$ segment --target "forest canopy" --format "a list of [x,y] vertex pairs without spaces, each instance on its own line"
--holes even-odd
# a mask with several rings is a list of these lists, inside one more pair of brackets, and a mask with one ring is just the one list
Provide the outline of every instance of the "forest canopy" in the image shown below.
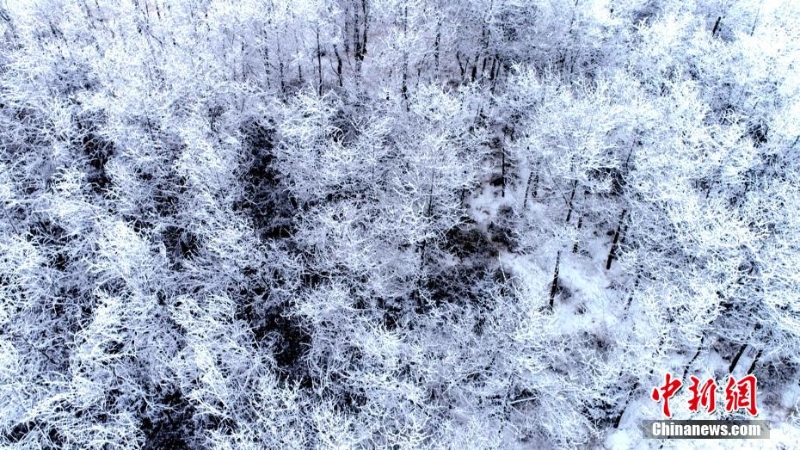
[[[234,449],[385,448],[389,449],[654,448],[663,442],[642,440],[640,420],[661,418],[661,407],[650,395],[669,372],[688,386],[690,377],[719,379],[757,376],[759,419],[770,421],[773,448],[791,448],[800,437],[800,4],[777,0],[294,0],[0,0],[0,447],[11,449]],[[675,418],[751,419],[744,411],[689,412],[686,387],[671,402]]]

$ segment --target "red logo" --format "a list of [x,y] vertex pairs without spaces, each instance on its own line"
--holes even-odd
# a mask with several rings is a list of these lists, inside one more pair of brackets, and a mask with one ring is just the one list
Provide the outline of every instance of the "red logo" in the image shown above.
[[727,384],[725,388],[726,402],[725,410],[729,412],[736,411],[740,409],[745,409],[749,414],[753,416],[757,415],[756,396],[756,386],[757,380],[755,376],[751,374],[742,378],[737,382],[733,376],[730,376]]
[[665,376],[665,382],[663,386],[659,388],[654,388],[651,395],[652,399],[657,402],[663,399],[663,412],[666,417],[672,417],[669,407],[669,399],[679,390],[682,385],[681,381],[677,379],[673,379],[671,374],[667,373]]
[[693,382],[689,388],[692,394],[692,397],[689,401],[689,410],[694,412],[698,411],[700,404],[706,409],[708,413],[713,413],[716,408],[716,392],[718,388],[716,382],[710,378],[705,381],[701,388],[700,383],[700,379],[692,375],[689,379]]
[[[737,381],[733,376],[729,376],[724,390],[725,398],[725,412],[733,412],[743,409],[752,416],[757,416],[757,379],[754,375],[750,374]],[[713,413],[716,409],[716,394],[719,388],[714,379],[710,378],[701,383],[700,379],[691,375],[689,389],[692,395],[688,402],[689,411],[696,412],[702,408],[709,413]],[[666,373],[663,385],[654,388],[651,394],[652,401],[662,402],[663,414],[667,417],[672,417],[669,401],[681,388],[683,384],[681,380],[673,377],[671,373]]]

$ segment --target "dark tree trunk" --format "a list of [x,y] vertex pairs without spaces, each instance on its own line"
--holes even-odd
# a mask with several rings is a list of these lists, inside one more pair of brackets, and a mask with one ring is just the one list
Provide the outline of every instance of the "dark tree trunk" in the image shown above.
[[[432,216],[433,191],[433,179],[431,179],[431,184],[429,190],[429,202],[427,207],[426,216],[429,220]],[[424,267],[424,261],[425,253],[427,245],[427,240],[424,240],[422,244],[421,250],[420,273]]]
[[[630,402],[633,397],[633,395],[640,385],[639,381],[637,380],[632,387],[629,392],[626,400],[620,412],[614,420],[614,428],[617,429],[626,410]],[[654,369],[651,369],[648,376],[652,376]]]
[[280,83],[281,87],[281,91],[284,95],[285,93],[285,86],[284,69],[284,65],[282,61],[280,61],[279,66]]
[[[408,99],[408,53],[406,49],[403,49],[403,69],[401,90],[401,94],[404,100],[405,105],[407,111],[410,111],[410,107]],[[407,36],[408,19],[407,14],[407,7],[405,7],[403,14],[403,31],[404,37]]]
[[367,54],[368,33],[369,27],[369,7],[368,0],[362,0],[363,24],[363,34],[362,32],[363,39],[361,47],[361,59],[363,59],[363,55]]
[[266,46],[264,49],[264,62],[265,76],[267,84],[267,89],[271,88],[270,87],[270,82],[271,74],[269,56],[269,50]]
[[501,195],[504,199],[505,195],[506,184],[505,165],[505,148],[504,144],[501,148]]
[[495,59],[496,58],[498,62],[494,76],[494,77],[496,81],[500,76],[501,71],[503,67],[503,65],[502,60],[501,60],[499,55],[496,55]]
[[343,36],[342,43],[343,41],[344,51],[346,56],[349,57],[350,53],[350,37],[352,34],[350,31],[350,13],[349,8],[346,8],[344,15],[344,26],[342,30]]
[[525,193],[523,205],[523,210],[525,210],[527,206],[530,189],[530,188],[534,173],[531,171],[530,173],[527,181]]
[[355,7],[353,9],[353,37],[352,35],[354,58],[359,61],[360,55],[360,51],[361,41],[360,36],[359,25],[360,21],[359,8]]
[[721,16],[719,16],[715,23],[715,24],[712,31],[712,36],[713,38],[716,34],[721,21]]
[[698,348],[694,356],[685,367],[685,368],[682,379],[680,380],[685,381],[686,377],[690,368],[693,363],[698,357],[701,352],[703,345],[705,337],[705,335],[702,335],[699,343]]
[[343,87],[343,81],[342,74],[343,64],[342,59],[339,53],[338,52],[338,48],[334,44],[334,52],[337,59],[337,74],[339,87]]
[[435,71],[437,78],[440,72],[440,51],[441,29],[441,19],[437,23],[437,30],[434,45],[434,49]]
[[549,305],[551,310],[553,310],[555,297],[558,290],[559,265],[560,263],[560,250],[557,254],[557,258],[555,266],[554,272],[550,294],[550,301]]
[[[630,402],[634,392],[638,389],[639,385],[639,381],[636,381],[632,387],[629,392],[626,400],[620,412],[616,417],[613,422],[614,424],[614,428],[617,429],[626,410]],[[652,375],[652,369],[651,372]]]
[[322,52],[319,37],[319,29],[317,26],[316,33],[317,54],[318,76],[318,95],[322,97],[323,83],[322,65],[321,62]]
[[622,223],[625,217],[627,210],[623,210],[621,214],[618,226],[616,231],[614,237],[610,251],[608,257],[606,265],[606,270],[610,270],[612,263],[613,259],[615,258],[615,254],[619,240],[621,232],[622,227]]
[[[626,401],[621,410],[619,415],[615,418],[614,423],[614,427],[618,429],[621,419],[629,404],[633,394],[639,386],[639,381],[636,381],[629,392]],[[661,338],[658,347],[662,346],[664,342],[664,338]],[[654,373],[654,367],[649,372],[648,377]]]
[[573,202],[576,191],[577,185],[577,180],[573,182],[573,187],[568,204],[568,213],[565,222],[569,223],[573,209]]
[[[578,221],[577,228],[578,232],[581,229],[582,225],[582,216],[580,216]],[[577,253],[578,247],[578,241],[576,241],[573,247],[572,253]]]
[[353,10],[353,35],[352,39],[353,43],[353,50],[356,66],[356,76],[360,75],[361,68],[362,54],[362,47],[361,49],[362,42],[360,34],[360,28],[359,26],[361,21],[358,7],[354,5]]
[[762,354],[763,350],[759,350],[756,355],[754,359],[747,372],[748,375],[753,373]]
[[625,311],[627,313],[632,303],[633,298],[635,292],[639,285],[641,277],[641,273],[638,273],[633,288],[626,304]]
[[747,348],[748,344],[746,344],[746,343],[742,345],[737,353],[734,357],[729,367],[728,373],[733,373],[733,372],[737,365],[741,357]]

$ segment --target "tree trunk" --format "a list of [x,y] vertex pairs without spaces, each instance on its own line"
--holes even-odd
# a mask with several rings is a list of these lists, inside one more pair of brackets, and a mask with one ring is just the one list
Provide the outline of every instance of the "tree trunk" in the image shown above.
[[[577,227],[577,229],[579,232],[582,226],[582,216],[580,216],[578,222]],[[578,247],[578,241],[576,240],[575,244],[574,244],[572,252],[575,253],[577,253]]]
[[619,240],[621,232],[622,223],[626,214],[627,210],[623,210],[621,214],[618,226],[616,231],[614,237],[610,251],[608,257],[606,265],[606,270],[610,270],[615,254]]
[[560,261],[560,250],[557,254],[557,258],[555,266],[551,289],[550,294],[550,301],[549,305],[552,312],[553,309],[555,296],[558,290],[559,265]]
[[285,86],[284,69],[284,65],[282,59],[279,64],[279,70],[280,80],[281,90],[282,94],[285,94]]
[[343,36],[342,40],[344,48],[345,56],[349,58],[350,52],[350,37],[352,34],[350,30],[350,19],[349,21],[350,13],[349,8],[345,8],[344,19],[344,26],[342,30]]
[[501,195],[504,199],[505,195],[506,182],[505,167],[505,147],[502,143],[501,152]]
[[756,355],[754,359],[747,372],[747,375],[752,374],[755,369],[758,362],[762,354],[763,350],[759,350]]
[[363,24],[362,40],[361,49],[361,60],[367,53],[368,34],[369,26],[369,9],[368,0],[362,0]]
[[323,84],[323,79],[321,59],[322,54],[320,42],[319,37],[319,27],[317,24],[316,33],[317,54],[318,76],[318,94],[321,98],[322,94]]
[[742,345],[730,364],[728,373],[733,373],[733,372],[736,367],[738,363],[738,362],[745,351],[748,345],[746,343]]
[[357,61],[360,57],[360,48],[361,42],[359,28],[360,18],[359,11],[359,7],[353,7],[353,34],[352,39],[354,56]]
[[[629,392],[626,400],[620,412],[614,420],[614,428],[617,429],[626,410],[631,400],[633,394],[639,386],[639,381],[636,381],[632,387]],[[650,374],[652,375],[652,369]]]
[[343,81],[342,74],[343,64],[342,59],[339,53],[338,54],[338,49],[336,45],[333,46],[335,55],[337,59],[337,74],[339,87],[343,87]]
[[[429,190],[429,202],[427,207],[426,216],[429,220],[432,216],[432,212],[433,190],[433,173],[431,177],[431,182]],[[427,240],[424,240],[422,244],[421,253],[420,268],[420,272],[424,267],[424,260],[427,243]]]
[[361,40],[359,26],[360,21],[359,8],[354,5],[353,12],[353,48],[354,56],[356,64],[356,76],[360,76],[361,66],[361,62],[362,58],[361,53]]
[[719,16],[715,23],[715,24],[712,31],[712,38],[715,37],[717,31],[721,21],[721,16]]
[[[637,380],[634,384],[629,392],[625,403],[619,415],[615,418],[614,423],[614,427],[618,428],[622,417],[627,408],[629,404],[633,394],[639,386],[639,381]],[[658,345],[659,349],[664,344],[664,340],[662,336]],[[654,367],[649,372],[648,377],[652,376],[654,372]]]
[[501,65],[499,54],[496,54],[493,61],[492,70],[490,74],[490,79],[491,85],[490,92],[494,93],[496,82],[499,76]]
[[576,191],[577,185],[577,180],[573,182],[573,187],[570,198],[568,204],[568,213],[565,222],[569,223],[573,209],[573,202]]
[[[404,47],[403,54],[403,69],[402,80],[401,93],[405,103],[406,107],[406,111],[410,111],[410,107],[408,99],[408,88],[407,84],[408,72],[408,52]],[[404,37],[407,37],[407,19],[408,21],[407,12],[407,5],[404,9],[403,28]]]
[[437,23],[437,28],[434,46],[435,71],[437,78],[440,76],[440,51],[441,29],[441,25],[442,23],[440,19]]
[[[617,429],[626,410],[630,402],[633,397],[634,392],[637,390],[640,385],[639,381],[637,380],[632,387],[629,392],[626,400],[620,412],[614,420],[614,428]],[[651,369],[648,376],[652,376],[654,369]]]
[[263,51],[264,53],[264,62],[265,76],[267,84],[267,88],[269,91],[270,87],[270,82],[271,74],[269,56],[269,50],[266,46]]
[[282,48],[280,44],[280,40],[278,40],[277,45],[277,56],[279,64],[278,69],[279,67],[279,72],[281,91],[282,95],[286,93],[285,72],[285,67],[282,52]]
[[625,310],[626,314],[631,306],[635,291],[638,287],[640,282],[641,277],[641,273],[637,273],[637,276],[633,288],[626,304]]
[[685,382],[688,372],[692,364],[698,357],[701,352],[703,345],[705,337],[705,335],[702,335],[699,343],[698,348],[694,356],[685,367],[685,368],[682,379],[681,380]]
[[527,206],[529,193],[532,180],[534,174],[532,170],[530,173],[527,181],[525,193],[523,205],[523,210],[525,210]]

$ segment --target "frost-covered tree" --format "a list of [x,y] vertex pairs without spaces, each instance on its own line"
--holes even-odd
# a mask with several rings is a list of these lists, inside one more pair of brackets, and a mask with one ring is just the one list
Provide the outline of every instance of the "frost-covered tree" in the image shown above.
[[761,417],[794,431],[800,414],[791,399],[800,373],[798,307],[798,100],[799,10],[793,2],[600,0],[447,2],[442,0],[94,1],[33,0],[0,3],[0,442],[2,448],[499,448],[646,447],[654,441],[639,441],[638,423],[660,412],[649,393],[667,371],[681,378],[757,375]]

